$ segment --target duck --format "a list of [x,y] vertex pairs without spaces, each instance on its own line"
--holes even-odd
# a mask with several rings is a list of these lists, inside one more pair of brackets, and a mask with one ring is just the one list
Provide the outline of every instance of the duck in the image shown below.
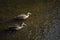
[[26,13],[28,14],[21,14],[16,16],[15,19],[19,20],[23,19],[24,20],[28,18],[30,18],[28,17],[32,14],[29,12]]
[[14,26],[9,26],[9,28],[7,29],[14,31],[20,30],[21,29],[25,26],[27,25],[24,23],[20,24],[22,25],[15,24]]

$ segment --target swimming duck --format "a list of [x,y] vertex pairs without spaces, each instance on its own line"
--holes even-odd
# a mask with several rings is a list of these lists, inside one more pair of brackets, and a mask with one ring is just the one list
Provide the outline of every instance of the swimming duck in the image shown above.
[[15,19],[21,20],[19,19],[25,19],[30,18],[28,17],[32,14],[29,12],[26,14],[21,14],[15,17]]
[[20,24],[22,25],[15,24],[14,26],[9,26],[9,30],[16,30],[16,31],[21,29],[25,26],[27,25],[24,23]]

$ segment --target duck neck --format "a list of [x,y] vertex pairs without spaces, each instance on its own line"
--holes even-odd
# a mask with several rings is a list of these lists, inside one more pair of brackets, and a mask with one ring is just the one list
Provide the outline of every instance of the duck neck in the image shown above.
[[24,27],[22,23],[21,27]]
[[29,14],[26,15],[29,16]]

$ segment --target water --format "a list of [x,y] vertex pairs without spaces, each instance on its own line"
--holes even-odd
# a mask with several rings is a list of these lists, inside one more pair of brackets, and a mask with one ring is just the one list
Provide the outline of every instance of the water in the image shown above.
[[[59,6],[60,1],[58,0],[45,0],[47,1],[41,0],[28,0],[30,1],[26,0],[0,0],[0,40],[60,40],[60,31],[59,33],[60,27],[59,28],[60,24],[59,26],[60,22],[60,11],[59,13],[60,9],[60,4]],[[29,12],[28,11],[32,13],[32,15],[26,20],[23,21],[27,24],[27,26],[18,31],[15,32],[8,35],[4,33],[5,29],[8,29],[8,26],[11,25],[18,23],[19,25],[21,22],[22,21],[18,21],[14,20],[14,18],[15,16],[21,14]]]

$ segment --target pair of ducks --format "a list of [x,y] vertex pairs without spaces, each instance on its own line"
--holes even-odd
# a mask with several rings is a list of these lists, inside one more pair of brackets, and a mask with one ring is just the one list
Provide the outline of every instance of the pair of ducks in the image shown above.
[[[19,20],[23,19],[24,20],[28,18],[30,18],[28,17],[32,14],[29,12],[26,14],[21,14],[15,17],[15,19]],[[17,24],[13,25],[15,26],[10,26],[9,29],[18,30],[22,29],[25,25],[26,26],[27,25],[23,22],[21,25]]]

